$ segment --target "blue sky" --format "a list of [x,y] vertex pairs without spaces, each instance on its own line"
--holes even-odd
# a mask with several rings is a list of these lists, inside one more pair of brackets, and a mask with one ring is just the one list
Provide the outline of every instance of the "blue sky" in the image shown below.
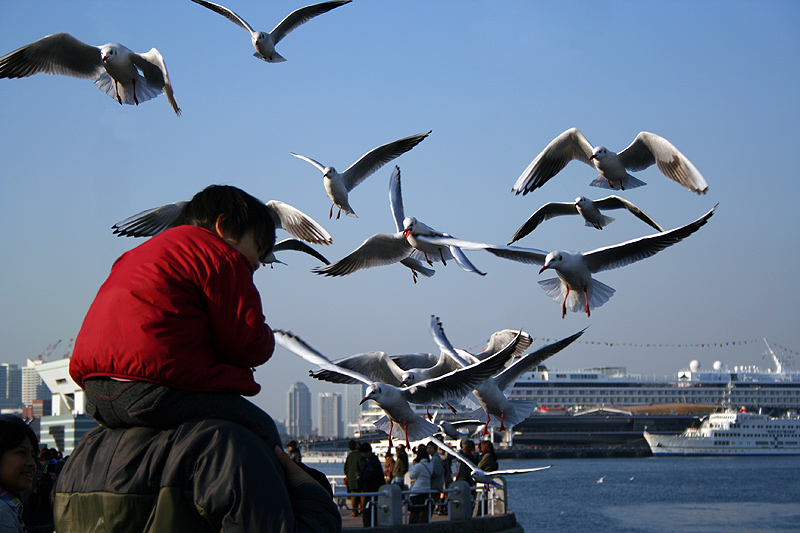
[[[537,268],[474,251],[468,256],[487,276],[470,275],[451,263],[414,285],[409,270],[399,265],[369,269],[340,279],[312,275],[315,259],[289,251],[280,256],[287,264],[255,273],[269,325],[295,332],[331,358],[375,350],[398,353],[435,351],[427,326],[430,314],[439,315],[453,344],[478,351],[494,330],[522,327],[542,343],[590,326],[582,340],[547,362],[552,369],[625,365],[632,373],[668,375],[698,358],[708,368],[712,363],[772,365],[762,354],[762,337],[800,353],[796,151],[800,137],[800,4],[790,1],[744,2],[510,2],[356,0],[298,28],[276,47],[288,62],[270,65],[253,58],[248,34],[225,19],[189,1],[77,1],[3,2],[0,20],[0,55],[52,33],[67,32],[89,44],[121,43],[140,53],[155,47],[164,55],[183,116],[176,118],[163,95],[138,107],[118,105],[87,80],[43,75],[0,82],[0,361],[23,363],[60,338],[59,356],[77,333],[85,313],[116,257],[139,242],[111,235],[111,224],[149,207],[187,198],[210,183],[234,184],[264,200],[281,199],[313,216],[333,234],[334,244],[319,250],[333,261],[345,256],[371,234],[394,231],[388,200],[389,164],[350,193],[358,219],[327,220],[329,204],[319,171],[288,153],[301,153],[342,170],[374,146],[431,129],[430,137],[394,162],[401,167],[406,213],[456,237],[503,244],[542,203],[609,194],[588,185],[597,173],[576,161],[543,187],[524,197],[509,192],[520,173],[549,141],[571,126],[580,129],[592,143],[620,151],[643,129],[666,137],[691,159],[710,184],[707,196],[698,196],[669,181],[653,167],[635,175],[649,184],[623,194],[668,229],[693,221],[719,202],[716,215],[697,234],[645,261],[595,276],[618,292],[588,318],[574,312],[561,319],[559,306],[539,288]],[[621,211],[603,232],[584,227],[576,216],[547,221],[518,244],[539,249],[589,250],[649,234],[649,227]],[[255,376],[264,389],[254,400],[277,418],[286,417],[285,396],[291,383],[304,380],[314,393],[338,388],[311,382],[306,363],[280,348]],[[303,2],[226,0],[254,28],[267,31]],[[727,347],[698,348],[696,344],[733,343]]]

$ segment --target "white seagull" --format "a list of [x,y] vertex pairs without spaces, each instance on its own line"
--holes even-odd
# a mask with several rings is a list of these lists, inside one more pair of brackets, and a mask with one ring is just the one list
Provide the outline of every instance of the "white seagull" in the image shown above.
[[661,232],[663,228],[654,220],[631,202],[615,195],[611,195],[597,200],[592,200],[582,196],[577,197],[573,203],[559,202],[550,202],[544,205],[531,215],[527,220],[516,232],[508,244],[511,244],[529,234],[544,221],[556,217],[566,215],[581,215],[587,227],[592,227],[601,230],[616,219],[602,214],[600,210],[626,209],[639,219]]
[[[433,379],[424,381],[408,387],[398,387],[385,383],[377,382],[360,373],[335,365],[326,357],[308,345],[297,336],[281,330],[275,330],[274,335],[277,342],[290,351],[323,369],[338,373],[350,379],[350,383],[362,383],[367,385],[366,393],[361,403],[373,399],[387,415],[373,423],[389,435],[389,448],[393,433],[396,438],[405,437],[407,448],[410,440],[416,441],[434,434],[438,427],[415,414],[409,404],[429,405],[462,398],[471,390],[502,367],[512,355],[516,342],[510,343],[507,350],[499,352],[491,358]],[[395,424],[399,425],[395,431]]]
[[163,92],[177,115],[182,113],[174,98],[173,91],[164,60],[160,52],[155,47],[146,53],[135,53],[119,43],[111,43],[100,46],[87,45],[65,32],[49,35],[0,58],[0,78],[19,78],[41,73],[92,79],[101,90],[122,104],[136,105],[156,97]]
[[349,205],[348,196],[349,192],[384,165],[394,159],[413,148],[430,134],[431,130],[427,132],[418,134],[385,144],[371,150],[364,155],[340,175],[332,165],[327,167],[308,157],[290,152],[291,155],[301,159],[315,166],[323,175],[323,184],[332,203],[328,218],[332,218],[333,206],[338,207],[337,220],[343,210],[347,216],[358,217]]
[[472,476],[478,483],[490,484],[497,487],[501,487],[501,485],[494,481],[494,477],[523,474],[533,472],[549,469],[552,465],[531,468],[498,470],[486,472],[479,468],[473,463],[460,453],[434,437],[428,439],[455,457],[466,465],[472,472]]
[[582,308],[590,315],[590,309],[602,306],[616,292],[612,288],[592,278],[592,274],[624,266],[649,257],[666,248],[681,241],[702,227],[714,213],[715,207],[697,220],[675,229],[601,248],[588,252],[555,251],[547,252],[540,250],[510,246],[502,247],[486,247],[488,251],[495,255],[525,263],[541,265],[540,273],[547,269],[554,269],[559,277],[538,282],[542,287],[554,300],[562,302],[562,319],[565,315],[567,308],[575,312]]
[[328,266],[315,268],[313,272],[328,276],[344,276],[362,269],[392,264],[399,262],[412,270],[415,283],[417,272],[429,278],[435,272],[422,264],[423,259],[430,265],[434,261],[442,261],[446,266],[446,261],[453,259],[462,269],[482,275],[486,275],[475,267],[457,245],[437,245],[439,237],[453,238],[447,234],[436,231],[412,217],[404,217],[399,167],[396,166],[390,178],[390,204],[397,232],[390,234],[375,234],[363,242],[358,248],[342,259]]
[[596,168],[601,174],[589,185],[616,190],[629,189],[645,185],[644,182],[628,174],[628,170],[637,171],[644,170],[655,163],[664,175],[688,189],[698,194],[706,194],[708,186],[704,178],[691,162],[666,139],[649,132],[640,132],[631,144],[621,152],[615,153],[602,146],[593,147],[578,129],[572,127],[554,139],[528,166],[520,176],[512,189],[516,194],[526,194],[540,187],[559,172],[572,160],[579,160]]
[[191,0],[225,17],[248,32],[255,50],[253,55],[257,58],[272,63],[283,62],[287,60],[275,50],[275,46],[286,36],[296,28],[313,18],[340,6],[348,3],[352,0],[342,0],[330,1],[307,6],[294,11],[285,18],[270,32],[254,31],[248,23],[233,11],[221,5],[203,0]]
[[[269,200],[266,204],[274,223],[276,229],[284,229],[292,236],[312,244],[318,244],[327,245],[332,243],[332,238],[328,232],[314,220],[303,212],[288,204],[275,200]],[[170,227],[175,221],[188,201],[179,201],[146,210],[117,223],[112,226],[113,233],[120,236],[135,237],[152,236]],[[286,244],[284,249],[289,249],[290,244]]]
[[[529,416],[537,401],[533,400],[529,401],[510,401],[503,392],[519,380],[520,376],[562,350],[576,340],[584,333],[585,329],[566,338],[544,346],[535,351],[517,358],[509,365],[497,374],[484,381],[472,391],[486,416],[486,426],[483,430],[483,434],[488,433],[488,426],[493,416],[500,419],[500,431],[507,429],[504,424],[509,423],[509,429],[520,423]],[[481,359],[465,351],[455,349],[440,328],[435,338],[442,351],[447,353],[460,364],[473,364]],[[480,410],[466,415],[467,416],[479,416]]]

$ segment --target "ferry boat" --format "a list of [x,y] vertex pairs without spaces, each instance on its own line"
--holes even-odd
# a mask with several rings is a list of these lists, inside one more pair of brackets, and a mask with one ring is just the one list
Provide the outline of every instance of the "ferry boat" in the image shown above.
[[728,411],[721,413],[713,413],[703,420],[699,428],[690,428],[677,435],[653,434],[646,430],[643,434],[654,456],[677,455],[689,456],[706,455],[800,455],[800,417],[795,414],[776,418],[768,415],[741,411]]

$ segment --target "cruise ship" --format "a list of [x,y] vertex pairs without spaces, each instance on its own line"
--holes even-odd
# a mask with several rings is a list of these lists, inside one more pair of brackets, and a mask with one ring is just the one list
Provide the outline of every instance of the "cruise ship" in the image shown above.
[[704,370],[698,361],[691,361],[688,369],[679,371],[675,377],[649,378],[628,374],[624,367],[608,367],[572,371],[550,370],[542,366],[522,376],[511,389],[509,396],[512,400],[538,400],[540,414],[561,410],[578,411],[589,407],[606,406],[634,406],[668,404],[695,404],[744,407],[752,411],[763,410],[777,413],[789,410],[800,410],[800,372],[789,369],[787,357],[775,354],[768,342],[764,339],[776,369],[763,370],[754,366],[736,366],[730,369],[720,361],[715,362],[710,370]]
[[688,428],[682,434],[674,435],[653,434],[646,430],[643,434],[654,456],[675,455],[691,456],[706,455],[800,455],[800,419],[797,415],[777,417],[742,411],[728,411],[723,413],[713,413],[703,420],[699,428]]

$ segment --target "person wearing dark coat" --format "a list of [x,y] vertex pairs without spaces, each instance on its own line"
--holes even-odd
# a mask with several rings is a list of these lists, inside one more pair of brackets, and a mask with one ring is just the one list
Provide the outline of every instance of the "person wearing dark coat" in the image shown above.
[[[372,451],[371,445],[365,442],[360,444],[359,451],[365,460],[365,466],[359,478],[359,484],[361,491],[366,493],[377,492],[384,483],[383,468],[378,458]],[[365,496],[362,515],[364,527],[371,527],[372,510],[374,503],[374,498]]]

